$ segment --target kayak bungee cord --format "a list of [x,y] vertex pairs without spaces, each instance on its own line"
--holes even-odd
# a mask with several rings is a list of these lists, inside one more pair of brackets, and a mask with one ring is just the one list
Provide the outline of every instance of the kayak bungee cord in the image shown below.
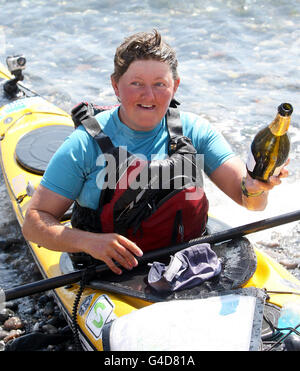
[[77,320],[78,306],[83,292],[85,288],[87,282],[88,276],[92,277],[95,273],[95,270],[96,264],[89,266],[83,270],[82,276],[79,284],[79,288],[76,294],[73,305],[72,314],[72,329],[74,341],[77,351],[81,351],[84,350],[82,346],[81,342],[79,338],[78,322]]
[[[290,331],[282,337],[280,337],[280,339],[274,342],[272,342],[272,345],[270,348],[264,350],[266,351],[270,351],[274,349],[280,345],[292,334],[294,334],[298,336],[299,337],[299,341],[298,341],[300,344],[300,332],[296,330],[299,326],[300,328],[300,323],[294,327],[290,327],[280,328],[277,327],[272,324],[273,329],[277,331],[278,331],[278,335],[282,334],[282,331]],[[271,321],[268,318],[269,322],[267,320],[267,319],[264,315],[264,318],[268,323],[270,326]],[[266,344],[271,342],[263,342]],[[298,351],[300,350],[298,349],[293,349]],[[298,347],[299,349],[299,344]]]
[[[270,318],[264,313],[263,317],[266,322],[269,326],[272,332],[272,337],[273,341],[271,340],[262,340],[263,345],[272,345],[268,348],[262,351],[267,351],[276,350],[275,348],[285,343],[285,340],[291,335],[297,335],[298,337],[295,342],[293,338],[291,341],[292,350],[300,351],[300,333],[297,329],[300,327],[300,323],[293,327],[287,326],[289,327],[279,327],[275,326]],[[288,291],[270,290],[264,289],[267,296],[269,293],[278,294],[285,294],[300,295],[299,292],[292,291]],[[287,334],[283,335],[283,331],[289,331]]]
[[74,341],[76,348],[77,351],[81,351],[83,350],[79,337],[78,325],[77,318],[77,312],[79,303],[86,284],[86,280],[87,270],[85,270],[80,281],[80,285],[74,301],[72,313],[72,329]]
[[300,293],[299,292],[291,291],[279,291],[269,290],[265,290],[266,293],[269,294],[267,293],[278,294],[287,294],[300,295]]

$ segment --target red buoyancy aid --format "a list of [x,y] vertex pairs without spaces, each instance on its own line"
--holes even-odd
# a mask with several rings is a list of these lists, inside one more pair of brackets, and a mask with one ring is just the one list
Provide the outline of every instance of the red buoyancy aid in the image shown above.
[[[88,104],[83,103],[73,108],[72,117],[76,127],[81,123],[86,130],[97,142],[106,160],[104,187],[101,192],[98,211],[82,207],[76,202],[71,220],[72,226],[77,228],[94,232],[111,233],[119,233],[136,243],[144,251],[151,250],[184,242],[200,236],[204,232],[207,220],[208,206],[208,201],[202,187],[202,179],[197,168],[196,151],[190,139],[182,135],[182,127],[178,109],[170,107],[166,115],[167,126],[170,135],[168,159],[163,160],[145,161],[130,153],[123,147],[115,147],[108,136],[104,134],[98,122],[93,116],[99,110]],[[108,163],[112,158],[114,161],[113,172]]]

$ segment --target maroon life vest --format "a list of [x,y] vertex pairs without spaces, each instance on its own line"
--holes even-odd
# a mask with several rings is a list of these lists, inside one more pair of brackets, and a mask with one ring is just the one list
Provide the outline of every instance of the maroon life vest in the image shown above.
[[[166,115],[167,126],[170,135],[168,159],[163,160],[145,161],[130,153],[123,147],[115,147],[108,136],[104,134],[98,122],[93,116],[95,110],[93,106],[83,103],[73,109],[72,116],[76,128],[81,123],[86,130],[97,142],[107,161],[105,182],[106,186],[102,189],[98,209],[94,210],[82,207],[76,202],[72,215],[71,222],[73,227],[94,232],[111,233],[119,233],[133,241],[144,251],[151,250],[184,242],[200,236],[204,232],[207,220],[208,206],[208,201],[199,181],[199,171],[196,165],[196,151],[190,139],[182,135],[182,127],[178,109],[170,107]],[[108,163],[112,158],[116,163],[115,169],[112,173]]]

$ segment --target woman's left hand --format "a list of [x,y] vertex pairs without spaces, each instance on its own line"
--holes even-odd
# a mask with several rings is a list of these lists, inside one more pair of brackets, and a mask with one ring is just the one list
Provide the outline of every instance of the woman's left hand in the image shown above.
[[288,177],[289,173],[289,172],[286,168],[290,161],[290,159],[288,159],[282,168],[279,174],[275,176],[275,175],[271,176],[268,180],[267,182],[262,182],[258,180],[251,178],[248,173],[245,179],[245,188],[246,186],[248,192],[253,193],[255,193],[261,191],[269,191],[282,182],[281,179],[284,178]]

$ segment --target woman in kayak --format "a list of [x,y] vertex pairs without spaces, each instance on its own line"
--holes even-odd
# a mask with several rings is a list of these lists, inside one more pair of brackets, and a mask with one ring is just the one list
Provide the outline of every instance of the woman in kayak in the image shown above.
[[[279,176],[272,176],[267,183],[254,180],[247,174],[245,164],[233,152],[223,137],[211,127],[209,123],[192,113],[182,112],[176,115],[176,102],[174,97],[180,82],[177,72],[177,60],[174,50],[162,40],[157,30],[150,33],[138,33],[129,37],[117,48],[114,61],[114,72],[111,77],[111,83],[120,105],[95,116],[101,130],[102,139],[109,137],[108,152],[115,148],[125,147],[130,154],[134,154],[149,161],[154,158],[160,161],[170,155],[169,143],[170,137],[169,133],[172,120],[176,123],[177,130],[182,131],[180,146],[175,150],[174,163],[184,153],[195,155],[196,152],[204,156],[204,171],[217,186],[234,201],[251,210],[262,210],[266,207],[269,190],[281,183],[280,178],[288,175],[287,170],[283,168]],[[150,203],[132,202],[122,209],[117,219],[114,215],[115,209],[123,199],[122,193],[111,195],[107,208],[103,198],[105,181],[104,176],[105,162],[101,156],[105,152],[86,126],[79,125],[53,156],[41,181],[30,202],[23,226],[23,233],[25,238],[49,249],[73,253],[83,252],[106,263],[113,272],[121,275],[122,271],[114,262],[127,269],[131,269],[139,263],[136,258],[143,255],[143,238],[155,241],[152,248],[157,247],[166,234],[170,241],[177,241],[177,228],[182,235],[183,240],[190,239],[198,226],[198,236],[203,230],[207,216],[207,202],[203,191],[196,201],[185,194],[187,212],[171,208],[177,201],[167,204],[168,218],[164,215],[157,217],[153,213],[153,217],[161,226],[172,220],[172,236],[175,229],[175,240],[168,235],[170,231],[157,233],[156,229],[135,240],[136,231],[129,236],[125,233],[116,233],[119,229],[114,226],[124,213],[123,223],[127,222],[133,214],[125,214],[132,203],[137,211],[133,219],[138,230],[144,220],[142,215]],[[70,207],[75,200],[76,214],[72,221],[73,229],[60,223],[60,218]],[[184,215],[194,215],[195,210],[199,211],[200,219],[184,220]],[[192,227],[191,235],[184,235],[184,230]],[[138,197],[142,197],[144,192],[140,192]]]

